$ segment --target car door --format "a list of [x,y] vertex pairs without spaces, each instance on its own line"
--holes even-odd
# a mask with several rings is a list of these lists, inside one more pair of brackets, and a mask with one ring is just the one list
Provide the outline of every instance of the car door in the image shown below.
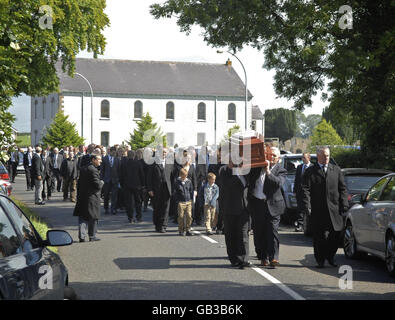
[[372,186],[368,192],[363,205],[363,209],[358,212],[359,227],[360,231],[360,236],[359,243],[364,246],[374,251],[374,236],[372,235],[376,230],[376,226],[373,217],[374,213],[380,209],[380,203],[379,199],[382,191],[387,184],[390,178],[386,177],[381,179]]
[[25,280],[23,276],[23,270],[26,266],[26,261],[22,251],[22,248],[20,240],[11,222],[4,209],[0,205],[0,299],[11,299],[20,300],[25,299]]
[[371,233],[373,229],[372,218],[372,213],[377,205],[379,197],[383,188],[386,184],[388,180],[387,178],[383,178],[374,184],[368,191],[363,204],[356,207],[353,213],[353,230],[358,243],[362,246],[371,249],[373,248]]
[[373,249],[378,251],[382,254],[384,254],[386,245],[385,240],[385,234],[389,223],[389,219],[391,214],[390,210],[395,210],[395,177],[392,177],[383,189],[380,196],[379,200],[377,204],[372,212],[372,233],[371,233]]
[[19,208],[8,198],[2,197],[1,199],[3,207],[5,207],[15,226],[16,231],[18,232],[21,239],[23,254],[25,258],[27,267],[23,270],[25,279],[25,294],[27,299],[59,299],[63,298],[63,291],[64,285],[61,277],[60,264],[56,255],[52,253],[42,245],[41,239],[30,222]]

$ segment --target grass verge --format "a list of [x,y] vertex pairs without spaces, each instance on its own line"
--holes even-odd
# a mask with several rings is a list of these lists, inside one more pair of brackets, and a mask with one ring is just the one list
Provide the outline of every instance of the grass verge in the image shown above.
[[[14,197],[10,197],[25,214],[32,223],[34,227],[40,235],[42,239],[46,240],[46,234],[49,229],[49,228],[45,222],[41,221],[41,218],[28,207],[21,201],[16,199]],[[58,249],[55,247],[49,247],[51,246],[47,247],[47,248],[56,253],[58,253]]]

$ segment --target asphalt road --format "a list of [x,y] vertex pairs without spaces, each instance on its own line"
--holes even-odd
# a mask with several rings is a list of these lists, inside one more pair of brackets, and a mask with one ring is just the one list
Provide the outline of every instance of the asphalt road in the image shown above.
[[[128,224],[125,211],[114,216],[102,214],[98,229],[99,242],[78,243],[78,233],[77,218],[72,216],[74,203],[64,202],[61,193],[56,193],[45,206],[34,205],[34,191],[25,191],[25,175],[18,175],[14,185],[13,196],[24,202],[36,212],[53,228],[67,230],[76,242],[69,247],[59,247],[59,253],[69,272],[70,283],[81,299],[164,300],[304,300],[395,299],[395,280],[386,274],[384,262],[377,258],[370,256],[362,260],[348,260],[344,255],[343,250],[339,249],[336,258],[339,267],[327,267],[323,269],[317,269],[313,254],[312,240],[301,233],[295,233],[290,226],[280,226],[280,266],[274,269],[261,267],[255,256],[252,236],[250,236],[250,261],[256,266],[242,270],[232,268],[227,258],[224,235],[204,236],[204,227],[194,227],[194,231],[202,232],[191,237],[179,237],[176,224],[170,223],[166,234],[161,234],[154,232],[151,209],[144,213],[143,222],[139,224]],[[352,282],[342,280],[344,272],[339,273],[339,268],[344,265],[352,267]],[[344,290],[340,288],[342,283],[350,286]]]

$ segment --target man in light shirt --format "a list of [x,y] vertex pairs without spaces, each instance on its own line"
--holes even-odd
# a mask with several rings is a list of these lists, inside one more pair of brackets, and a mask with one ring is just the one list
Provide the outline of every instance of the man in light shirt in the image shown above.
[[252,169],[249,175],[249,209],[252,219],[252,225],[255,249],[259,260],[263,266],[269,266],[274,267],[279,265],[279,242],[278,229],[280,221],[280,216],[285,212],[285,204],[281,190],[282,186],[285,182],[287,171],[278,164],[280,157],[280,152],[278,148],[272,147],[272,152],[274,155],[272,161],[266,160],[266,166],[262,168],[256,168]]

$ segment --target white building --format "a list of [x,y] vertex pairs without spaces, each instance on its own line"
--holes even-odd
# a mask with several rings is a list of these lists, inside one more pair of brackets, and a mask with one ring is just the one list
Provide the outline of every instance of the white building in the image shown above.
[[[87,81],[77,74],[73,79],[61,71],[60,65],[57,66],[60,83],[59,88],[60,92],[43,97],[31,97],[31,137],[34,145],[39,142],[59,109],[69,116],[69,120],[75,123],[79,134],[85,138],[86,144],[93,142],[107,146],[121,143],[129,138],[142,114],[149,112],[157,126],[167,135],[168,145],[190,146],[219,143],[230,128],[237,125],[244,130],[246,117],[249,130],[251,125],[251,106],[248,102],[247,115],[245,113],[245,86],[233,68],[230,61],[224,64],[141,61],[77,58],[75,71],[86,78],[92,86],[93,92],[92,114],[91,110],[91,93]],[[248,101],[253,98],[248,91]]]

